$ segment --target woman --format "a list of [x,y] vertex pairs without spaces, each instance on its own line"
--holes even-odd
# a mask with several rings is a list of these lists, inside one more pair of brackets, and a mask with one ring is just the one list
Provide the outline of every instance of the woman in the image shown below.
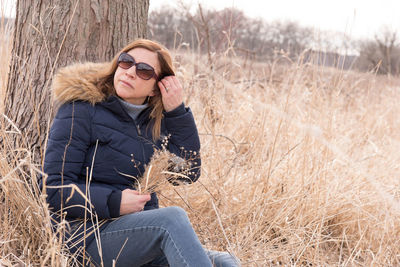
[[236,266],[236,260],[227,253],[211,252],[203,249],[183,209],[176,207],[159,208],[156,194],[140,194],[133,186],[134,182],[131,176],[140,177],[155,150],[160,148],[167,138],[167,150],[190,162],[191,170],[190,182],[194,182],[200,176],[199,138],[191,110],[184,107],[182,86],[174,74],[171,56],[166,48],[153,41],[141,39],[133,42],[122,49],[110,63],[95,64],[91,63],[73,65],[60,70],[53,80],[53,94],[56,101],[61,104],[51,128],[45,157],[44,170],[48,175],[44,188],[50,208],[58,218],[64,218],[69,222],[71,227],[65,235],[71,251],[85,252],[93,264],[98,265],[103,261],[105,266],[111,266],[115,260],[117,266],[203,266],[211,266],[213,261],[216,266]]

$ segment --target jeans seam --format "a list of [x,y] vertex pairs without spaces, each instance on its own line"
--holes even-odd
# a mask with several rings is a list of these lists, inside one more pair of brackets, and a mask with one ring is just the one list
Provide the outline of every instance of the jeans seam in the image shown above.
[[116,234],[128,232],[132,232],[136,230],[156,229],[161,230],[162,230],[168,234],[168,238],[172,241],[174,247],[178,253],[183,262],[186,266],[190,266],[189,265],[184,258],[181,253],[181,252],[172,238],[170,233],[167,229],[163,227],[153,226],[146,226],[142,227],[135,227],[135,228],[119,230],[107,232],[103,232],[99,235],[103,236]]

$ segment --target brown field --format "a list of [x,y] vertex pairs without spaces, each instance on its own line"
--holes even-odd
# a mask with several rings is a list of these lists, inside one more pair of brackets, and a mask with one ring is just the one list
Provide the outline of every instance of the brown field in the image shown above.
[[[179,64],[178,71],[186,89],[185,103],[191,107],[195,115],[202,143],[202,175],[198,183],[163,192],[160,199],[163,206],[178,205],[186,209],[200,238],[208,248],[230,251],[241,259],[243,266],[400,266],[400,152],[400,82],[398,78],[382,77],[369,73],[360,73],[291,62],[283,58],[271,63],[244,62],[240,58],[217,55],[213,58],[213,70],[209,69],[206,56],[182,51],[173,51]],[[0,266],[28,265],[71,266],[74,262],[49,228],[49,216],[43,200],[27,181],[36,177],[40,167],[32,165],[30,152],[24,147],[14,147],[13,138],[19,131],[3,119],[0,133],[3,143],[0,153]],[[0,44],[0,101],[4,98],[11,44],[7,41]]]

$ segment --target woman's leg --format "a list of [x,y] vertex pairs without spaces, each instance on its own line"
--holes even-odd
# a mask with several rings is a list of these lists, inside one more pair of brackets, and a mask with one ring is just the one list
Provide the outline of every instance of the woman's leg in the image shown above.
[[197,266],[201,267],[212,266],[209,258],[205,252],[196,235],[184,210],[177,207],[169,207],[159,209],[144,211],[123,216],[110,223],[100,234],[102,257],[99,254],[99,250],[95,240],[90,244],[86,250],[94,262],[100,266],[101,257],[105,266],[112,266],[113,260],[115,260],[118,267],[127,266],[141,266],[165,255],[168,262],[171,266]]

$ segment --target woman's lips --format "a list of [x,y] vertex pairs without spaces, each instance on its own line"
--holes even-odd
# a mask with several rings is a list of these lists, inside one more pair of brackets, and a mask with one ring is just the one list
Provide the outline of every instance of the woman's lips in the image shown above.
[[120,82],[124,85],[128,87],[133,88],[133,86],[129,83],[123,80],[120,80]]

